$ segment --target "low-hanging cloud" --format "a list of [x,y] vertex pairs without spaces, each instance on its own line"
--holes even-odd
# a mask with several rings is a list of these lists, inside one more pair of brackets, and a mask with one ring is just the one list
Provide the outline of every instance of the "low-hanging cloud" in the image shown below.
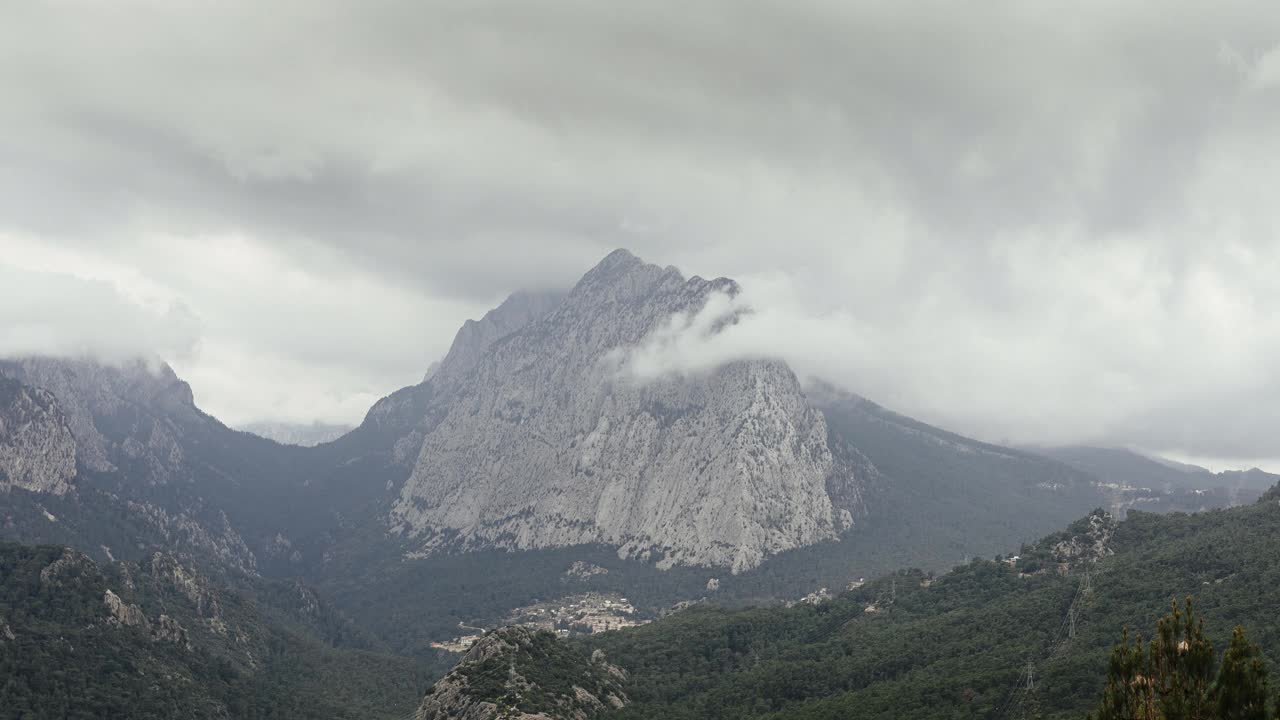
[[[191,3],[16,3],[0,30],[0,252],[58,249],[85,274],[200,317],[198,350],[176,364],[204,406],[230,422],[263,419],[358,421],[367,400],[421,377],[461,324],[517,288],[566,287],[611,249],[626,246],[652,262],[740,280],[752,313],[713,338],[680,332],[646,360],[656,372],[760,352],[781,353],[800,373],[829,378],[901,411],[993,440],[1118,442],[1200,456],[1275,457],[1280,394],[1269,361],[1278,355],[1277,246],[1280,224],[1272,189],[1280,184],[1280,14],[1253,0],[1202,3],[1082,2],[1066,23],[1056,7],[1006,0],[963,6],[934,0],[909,5],[825,0],[657,0],[620,6],[569,0],[304,1]],[[151,345],[182,345],[162,310],[119,325]],[[20,301],[23,284],[0,286],[0,305]]]
[[[947,322],[953,310],[922,296],[888,325],[845,306],[815,312],[801,285],[787,274],[773,273],[743,280],[740,292],[712,294],[700,310],[674,315],[637,347],[614,358],[620,371],[641,383],[669,376],[701,375],[734,360],[769,357],[786,361],[803,380],[830,382],[917,417],[993,441],[1017,444],[1098,443],[1228,462],[1271,458],[1271,431],[1280,421],[1280,408],[1255,400],[1280,392],[1270,360],[1280,354],[1280,327],[1268,314],[1280,310],[1280,297],[1266,311],[1252,306],[1260,291],[1205,261],[1191,277],[1176,283],[1153,267],[1135,267],[1131,285],[1108,287],[1118,276],[1108,274],[1106,283],[1090,284],[1067,272],[1059,285],[1040,288],[1046,294],[1060,293],[1070,312],[1063,316],[1029,317],[1026,324],[1011,320],[1003,309],[969,306],[959,322]],[[1077,262],[1102,259],[1093,254]]]
[[184,358],[193,352],[200,336],[201,322],[188,308],[180,304],[147,305],[129,298],[110,282],[62,273],[42,272],[0,264],[0,287],[5,287],[5,301],[0,303],[0,357],[47,355],[76,357],[91,356],[115,363],[141,357],[149,359],[157,357]]

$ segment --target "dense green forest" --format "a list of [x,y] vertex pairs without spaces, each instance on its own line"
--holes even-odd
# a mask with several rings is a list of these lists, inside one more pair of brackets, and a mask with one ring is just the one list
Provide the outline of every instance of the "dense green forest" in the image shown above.
[[296,583],[264,583],[235,589],[221,587],[170,557],[158,554],[150,562],[99,564],[77,552],[60,547],[0,544],[0,718],[49,718],[398,718],[413,709],[430,682],[427,670],[411,660],[364,648],[373,642]]
[[[612,714],[618,718],[757,719],[1083,717],[1104,694],[1109,657],[1123,628],[1152,628],[1174,599],[1190,595],[1205,618],[1205,636],[1231,639],[1234,626],[1243,624],[1259,647],[1256,662],[1269,671],[1280,648],[1280,551],[1280,494],[1275,489],[1251,506],[1193,514],[1132,513],[1121,523],[1098,510],[1061,532],[1020,548],[1016,557],[973,560],[941,575],[917,569],[892,572],[828,601],[793,606],[741,607],[742,595],[696,604],[647,626],[569,641],[576,658],[596,652],[629,673],[624,688],[630,705]],[[62,547],[0,544],[0,703],[6,718],[76,717],[398,718],[411,712],[443,668],[420,651],[430,635],[489,607],[496,614],[511,598],[500,577],[516,574],[530,599],[619,584],[647,588],[634,594],[656,608],[667,597],[696,590],[707,575],[703,570],[660,571],[620,561],[605,548],[576,548],[519,556],[496,553],[481,559],[506,569],[489,577],[454,555],[425,564],[420,580],[390,595],[364,592],[369,604],[350,614],[298,582],[242,577],[206,577],[164,553],[130,562],[100,563]],[[562,574],[571,560],[584,558],[612,567],[611,573],[577,581]],[[771,593],[774,581],[804,576],[803,566],[763,584],[763,572],[737,581]],[[450,597],[455,604],[444,617],[414,616],[414,605],[443,607]],[[351,606],[360,588],[334,586]],[[800,580],[791,596],[812,587]]]
[[1272,701],[1268,687],[1269,670],[1259,647],[1249,641],[1243,626],[1236,626],[1229,642],[1219,655],[1212,639],[1204,632],[1204,622],[1188,597],[1181,606],[1174,602],[1169,613],[1157,623],[1149,641],[1144,642],[1141,633],[1133,640],[1126,629],[1111,656],[1101,703],[1088,719],[1105,720],[1270,720]]
[[[622,687],[625,673],[604,661],[599,655],[590,658],[577,647],[557,640],[556,635],[548,631],[513,625],[489,633],[470,649],[454,669],[427,693],[419,713],[423,720],[451,720],[455,718],[573,718],[577,720],[604,720],[612,709],[625,703],[625,693]],[[486,703],[493,706],[491,711],[481,707]]]
[[1280,500],[1273,491],[1255,505],[1206,513],[1161,515],[1135,513],[1113,528],[1095,518],[1024,548],[1017,559],[978,560],[937,578],[916,570],[893,573],[830,601],[814,605],[733,610],[707,605],[694,607],[647,626],[582,640],[631,673],[627,691],[633,702],[619,718],[720,719],[757,718],[773,720],[928,717],[932,718],[1083,717],[1102,695],[1110,653],[1123,627],[1153,628],[1172,598],[1191,595],[1206,619],[1206,634],[1229,639],[1236,624],[1244,624],[1262,649],[1261,662],[1270,669],[1280,648],[1280,550]]

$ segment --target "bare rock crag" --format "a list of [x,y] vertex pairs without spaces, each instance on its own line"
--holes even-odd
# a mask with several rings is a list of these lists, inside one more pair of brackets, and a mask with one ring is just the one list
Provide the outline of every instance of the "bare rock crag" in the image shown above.
[[[421,539],[424,553],[448,546],[523,549],[598,543],[620,547],[620,555],[650,559],[665,567],[677,564],[724,566],[736,572],[756,566],[768,555],[835,537],[861,511],[856,480],[841,476],[854,471],[834,460],[823,415],[809,405],[795,375],[783,362],[766,359],[738,360],[704,373],[639,378],[627,372],[626,355],[679,314],[698,312],[715,293],[736,294],[738,285],[727,279],[684,278],[676,269],[647,264],[625,251],[616,251],[583,277],[559,304],[485,346],[450,355],[429,382],[439,413],[415,438],[416,460],[393,511],[393,526],[401,533]],[[828,486],[842,488],[834,504]]]

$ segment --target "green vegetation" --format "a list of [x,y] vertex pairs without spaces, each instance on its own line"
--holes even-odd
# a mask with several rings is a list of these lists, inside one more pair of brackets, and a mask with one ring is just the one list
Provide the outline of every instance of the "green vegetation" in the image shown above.
[[[525,711],[551,711],[575,685],[606,694],[611,677],[584,675],[581,663],[597,650],[631,675],[621,689],[632,702],[622,710],[597,709],[615,718],[802,720],[860,718],[1080,718],[1094,709],[1100,718],[1123,718],[1136,701],[1122,697],[1155,668],[1181,667],[1187,680],[1159,680],[1159,687],[1188,688],[1186,705],[1222,717],[1253,719],[1280,640],[1280,552],[1280,494],[1273,490],[1252,506],[1195,514],[1135,514],[1116,524],[1098,510],[1061,532],[1020,548],[1018,557],[975,560],[940,576],[916,569],[891,573],[825,603],[743,608],[702,603],[647,626],[564,642],[542,633],[514,656],[528,685],[512,693],[509,659],[460,667],[472,692]],[[2,545],[0,557],[0,702],[15,717],[168,717],[172,716],[268,718],[400,717],[411,711],[426,691],[432,668],[409,658],[388,656],[385,639],[400,626],[412,647],[432,618],[413,620],[411,586],[374,604],[353,622],[298,583],[241,579],[234,588],[209,582],[198,592],[176,585],[157,562],[98,564],[61,548]],[[576,549],[521,556],[479,556],[496,567],[530,558],[525,588],[544,595],[645,580],[632,572],[654,572],[653,599],[702,582],[701,571],[637,571],[603,549]],[[488,578],[463,558],[447,556],[427,562],[417,586],[457,598],[452,620],[478,607],[502,608],[501,573]],[[187,644],[160,639],[144,629],[111,622],[103,597],[108,588],[139,609],[154,629],[167,614],[187,632]],[[1159,627],[1154,644],[1112,648],[1119,628]],[[562,575],[573,558],[610,566],[611,573],[577,581]],[[1192,596],[1197,615],[1182,609],[1160,624],[1169,598]],[[1234,638],[1220,657],[1203,649],[1213,636]],[[401,608],[382,625],[364,621],[380,608]],[[1168,649],[1185,642],[1194,651],[1171,662]],[[209,608],[213,599],[228,632],[221,634]],[[1257,647],[1232,629],[1249,626]],[[1161,709],[1157,718],[1197,717]]]
[[932,718],[1083,717],[1104,692],[1108,659],[1118,628],[1154,626],[1171,597],[1191,595],[1206,618],[1204,632],[1227,637],[1238,624],[1253,628],[1262,650],[1232,652],[1229,666],[1258,663],[1269,669],[1280,644],[1280,555],[1275,549],[1280,533],[1280,507],[1272,494],[1253,506],[1196,514],[1157,515],[1136,513],[1112,529],[1095,517],[1023,550],[1017,560],[978,560],[935,579],[920,571],[898,572],[820,605],[736,610],[700,605],[651,625],[578,641],[587,649],[603,649],[611,661],[632,673],[626,689],[633,702],[618,718],[722,719],[755,718],[772,720],[927,717]]
[[455,672],[465,679],[465,693],[474,698],[493,702],[507,711],[532,714],[541,713],[564,713],[574,709],[593,715],[607,706],[581,702],[577,697],[577,690],[581,689],[598,699],[623,695],[620,684],[602,663],[592,661],[578,648],[557,641],[556,636],[549,632],[512,628],[498,632],[505,650],[462,662]]
[[1213,645],[1203,632],[1203,621],[1196,616],[1189,597],[1181,611],[1175,602],[1169,615],[1159,621],[1155,639],[1144,646],[1141,638],[1131,645],[1126,631],[1122,643],[1112,652],[1103,699],[1095,717],[1099,720],[1268,720],[1267,669],[1258,646],[1248,643],[1242,626],[1236,626],[1229,644],[1215,670],[1215,654]]
[[[681,568],[659,571],[652,564],[618,559],[615,550],[597,545],[521,552],[485,551],[402,562],[400,552],[390,552],[375,522],[365,538],[348,536],[342,550],[310,575],[315,584],[370,632],[386,639],[396,651],[430,658],[429,642],[459,635],[458,622],[485,626],[500,623],[512,608],[581,591],[619,592],[643,612],[655,616],[679,601],[705,596],[726,607],[765,605],[796,598],[823,586],[839,591],[852,579],[881,575],[905,566],[940,572],[971,556],[990,556],[1019,546],[1084,514],[1102,500],[1090,477],[1045,457],[977,442],[903,417],[859,398],[841,397],[821,403],[836,452],[862,451],[881,473],[865,491],[869,514],[839,540],[785,552],[742,574],[731,575],[723,569]],[[566,585],[562,573],[577,559],[607,568],[610,573]],[[711,594],[704,589],[712,576],[719,580],[719,589]]]
[[[126,718],[399,718],[414,708],[430,680],[411,660],[333,645],[340,632],[325,638],[306,627],[342,627],[326,609],[308,601],[291,607],[285,602],[297,588],[267,586],[235,592],[214,585],[163,555],[152,563],[99,565],[85,556],[61,547],[0,544],[0,718]],[[124,620],[114,616],[104,599],[109,589],[135,611]]]

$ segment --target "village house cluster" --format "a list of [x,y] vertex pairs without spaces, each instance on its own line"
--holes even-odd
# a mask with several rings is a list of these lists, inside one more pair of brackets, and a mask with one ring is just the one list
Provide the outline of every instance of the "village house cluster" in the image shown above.
[[[562,636],[590,634],[646,624],[648,620],[638,618],[636,609],[626,597],[613,593],[588,592],[522,607],[513,611],[505,624],[529,626],[547,630]],[[462,635],[451,640],[431,643],[431,647],[449,652],[460,653],[464,652],[483,635],[483,629],[460,625],[463,629],[471,629],[479,632]]]

